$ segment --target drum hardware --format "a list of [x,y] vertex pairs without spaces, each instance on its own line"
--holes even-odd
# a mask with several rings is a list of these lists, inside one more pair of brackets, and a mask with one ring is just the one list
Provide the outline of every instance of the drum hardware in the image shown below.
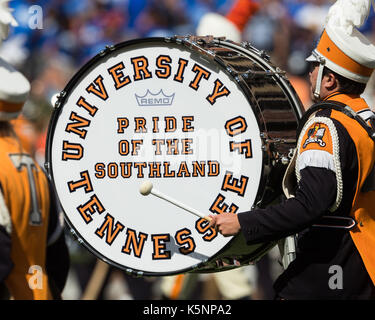
[[284,165],[288,165],[290,161],[290,159],[288,158],[289,157],[283,156],[280,158],[280,162]]
[[277,163],[281,163],[283,166],[287,166],[289,164],[290,160],[287,156],[283,155],[281,155],[278,153],[274,153],[273,157],[272,164],[274,167]]
[[313,227],[330,228],[337,229],[341,229],[350,230],[355,227],[357,223],[356,222],[353,218],[349,217],[339,216],[323,216],[318,220],[321,221],[311,226]]
[[[296,142],[296,140],[294,139],[276,138],[269,138],[265,133],[261,133],[260,136],[265,143],[268,144],[295,144]],[[289,154],[288,155],[289,157]]]
[[48,172],[50,168],[50,163],[49,162],[45,162],[44,165],[45,170]]
[[187,47],[201,54],[202,54],[210,60],[214,60],[215,58],[215,53],[208,49],[206,50],[200,45],[213,43],[214,37],[210,36],[204,37],[188,36],[190,37],[180,37],[176,36],[169,41],[174,41],[175,39],[176,43],[182,44]]
[[279,241],[278,245],[284,270],[288,268],[289,264],[295,260],[296,256],[296,242],[295,235],[291,235]]
[[266,60],[270,61],[270,57],[267,53],[266,51],[262,50],[260,52],[261,59],[262,58]]
[[270,62],[271,58],[270,57],[265,50],[259,50],[253,46],[252,46],[250,42],[244,41],[245,42],[241,42],[241,46],[246,49],[255,51],[261,58]]
[[290,150],[289,148],[288,158],[291,160],[293,157],[296,149],[295,148],[291,148]]
[[72,228],[70,228],[71,235],[77,240],[75,241],[78,241],[81,245],[84,241],[81,239],[83,238],[80,238],[77,232]]
[[144,277],[144,272],[135,270],[130,268],[126,268],[125,270],[124,268],[125,273],[128,275],[133,277],[134,278],[140,278]]
[[106,44],[105,49],[101,50],[99,53],[99,55],[103,57],[104,56],[109,53],[115,50],[115,46],[113,45],[107,45]]
[[56,101],[53,107],[55,108],[53,109],[59,109],[62,103],[64,97],[66,96],[67,92],[63,90],[63,91],[60,92],[56,98]]

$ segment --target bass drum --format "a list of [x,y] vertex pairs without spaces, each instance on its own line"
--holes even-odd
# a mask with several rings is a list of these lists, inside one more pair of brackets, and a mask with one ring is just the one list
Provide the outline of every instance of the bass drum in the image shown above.
[[138,189],[146,179],[152,183],[154,189],[181,203],[206,215],[247,211],[256,206],[265,206],[281,196],[281,180],[290,156],[290,150],[294,148],[296,128],[302,113],[302,104],[282,71],[272,65],[267,56],[246,43],[240,45],[220,38],[204,37],[142,38],[106,48],[86,64],[72,79],[58,97],[48,131],[46,166],[54,185],[71,231],[84,246],[103,261],[136,276],[159,276],[190,272],[207,272],[224,270],[220,262],[224,261],[240,265],[256,261],[275,244],[269,243],[247,246],[242,236],[224,237],[208,225],[207,221],[153,195],[143,196]]

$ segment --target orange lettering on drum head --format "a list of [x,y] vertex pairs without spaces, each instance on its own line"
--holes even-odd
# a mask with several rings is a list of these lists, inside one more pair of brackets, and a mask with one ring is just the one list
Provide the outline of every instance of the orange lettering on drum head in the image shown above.
[[71,120],[75,122],[68,123],[65,130],[66,132],[71,133],[71,132],[79,136],[80,138],[85,139],[87,132],[87,130],[81,128],[87,127],[91,124],[90,120],[88,120],[78,115],[74,112],[71,112],[69,120]]
[[196,73],[196,75],[193,81],[190,82],[189,86],[195,90],[197,90],[199,89],[199,85],[202,79],[203,78],[207,80],[208,80],[211,74],[210,72],[197,64],[195,64],[192,69],[192,71]]
[[103,78],[100,74],[94,81],[94,83],[91,83],[86,89],[86,90],[88,93],[92,93],[96,96],[104,101],[106,101],[108,98],[108,94],[105,87],[103,83]]
[[130,154],[134,155],[138,155],[138,152],[140,148],[140,144],[141,145],[143,144],[143,140],[131,140],[132,146],[132,153]]
[[205,218],[204,220],[203,218],[196,221],[195,227],[199,234],[204,234],[204,236],[202,238],[204,241],[209,242],[213,240],[218,234],[217,230],[215,228],[211,228],[209,227],[209,223]]
[[[236,213],[238,209],[238,208],[239,207],[234,204],[233,203],[229,206],[223,201],[225,201],[225,197],[223,195],[219,194],[214,201],[209,210],[211,212],[217,214],[221,214],[225,212],[234,213]],[[228,207],[229,207],[229,211],[227,211]]]
[[183,74],[184,76],[185,69],[188,63],[188,60],[187,60],[180,58],[178,62],[178,69],[174,77],[174,81],[180,82],[182,83],[184,79]]
[[225,127],[226,130],[228,135],[232,137],[236,135],[240,134],[246,131],[247,127],[247,123],[245,119],[241,116],[238,116],[238,117],[231,119],[226,122]]
[[120,222],[116,222],[115,227],[113,226],[114,224],[114,219],[111,215],[107,213],[105,217],[105,220],[101,227],[96,230],[95,233],[98,237],[102,239],[106,233],[106,238],[105,240],[108,245],[112,245],[113,242],[118,235],[119,233],[123,231],[124,227]]
[[235,142],[231,141],[230,144],[230,151],[232,152],[236,150],[237,150],[239,154],[244,154],[245,156],[245,158],[252,158],[252,147],[251,140],[249,139],[242,142]]
[[152,178],[161,178],[161,162],[149,162],[149,177]]
[[134,161],[133,166],[138,169],[137,178],[144,178],[143,169],[147,167],[147,163],[145,162],[135,162]]
[[130,162],[120,162],[121,172],[121,176],[124,178],[129,178],[131,176],[132,172],[132,163]]
[[116,89],[117,90],[125,86],[131,82],[129,76],[125,76],[123,72],[121,70],[125,69],[123,62],[121,62],[108,69],[108,73],[111,75],[114,82],[114,85]]
[[178,145],[178,140],[177,138],[175,139],[166,139],[167,147],[167,154],[170,155],[177,155],[179,154]]
[[234,178],[232,172],[226,171],[223,183],[221,190],[226,191],[231,191],[237,193],[238,195],[243,197],[245,193],[247,185],[249,178],[245,176],[241,175],[240,179],[238,179]]
[[148,61],[146,57],[142,56],[138,57],[135,57],[131,59],[131,63],[133,64],[134,74],[134,80],[136,81],[144,79],[147,79],[152,77],[152,75],[148,69]]
[[166,116],[164,120],[165,120],[165,132],[172,132],[176,131],[177,127],[177,121],[175,117],[171,116]]
[[98,108],[88,103],[85,98],[81,96],[77,102],[76,105],[83,108],[88,111],[91,116],[93,117],[96,113],[98,109]]
[[164,173],[163,177],[167,178],[171,177],[175,177],[175,171],[172,170],[172,171],[169,170],[170,164],[170,162],[163,162],[164,172]]
[[215,81],[215,85],[212,93],[205,98],[209,101],[210,105],[214,105],[219,97],[227,96],[231,93],[230,92],[223,84],[219,79],[216,79]]
[[170,241],[170,235],[168,234],[155,234],[157,235],[152,235],[153,246],[154,250],[153,249],[152,260],[170,259],[171,257],[171,252],[168,250],[166,250],[166,243]]
[[104,171],[105,166],[104,163],[96,163],[95,166],[95,177],[98,179],[103,179],[105,176],[105,169]]
[[104,212],[105,210],[103,206],[95,194],[91,196],[90,200],[84,204],[77,207],[77,209],[86,224],[90,223],[92,220],[91,214],[92,216],[96,211],[100,214]]
[[136,231],[129,228],[127,230],[127,235],[125,244],[122,248],[122,252],[129,255],[133,252],[132,251],[131,247],[133,248],[135,257],[139,258],[141,257],[145,242],[147,240],[148,236],[147,234],[140,232],[138,236],[138,241]]
[[186,255],[192,252],[195,250],[196,246],[194,239],[189,235],[191,235],[191,231],[189,229],[185,228],[184,229],[178,230],[175,235],[175,239],[177,244],[181,246],[179,250],[182,254]]
[[122,156],[127,156],[129,153],[129,142],[126,140],[123,140],[119,141],[119,154]]
[[161,155],[161,153],[162,155],[160,146],[161,144],[163,145],[165,144],[165,140],[163,139],[153,139],[151,144],[156,146],[155,151],[155,155]]
[[134,118],[135,124],[135,133],[147,133],[146,123],[146,119],[142,117],[136,117]]
[[72,160],[80,160],[83,156],[84,150],[81,144],[70,143],[67,141],[63,141],[63,148],[62,159],[63,161]]
[[82,187],[84,188],[85,193],[89,193],[89,192],[93,191],[93,189],[88,171],[84,171],[80,173],[81,179],[77,181],[70,181],[68,182],[68,186],[69,190],[71,193]]
[[126,118],[117,118],[118,128],[117,133],[124,133],[124,129],[126,129],[127,128],[129,124],[129,120],[125,117]]
[[171,57],[169,56],[161,55],[157,58],[156,62],[156,66],[160,69],[155,72],[158,77],[158,78],[162,78],[167,79],[171,74],[171,68],[170,64],[172,61]]
[[188,169],[188,167],[186,161],[182,161],[180,164],[179,171],[178,169],[177,177],[190,177],[190,173]]

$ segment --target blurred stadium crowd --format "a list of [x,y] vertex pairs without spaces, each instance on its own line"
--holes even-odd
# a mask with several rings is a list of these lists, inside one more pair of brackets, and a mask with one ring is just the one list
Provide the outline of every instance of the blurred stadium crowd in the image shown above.
[[[203,15],[208,12],[215,12],[225,15],[235,0],[26,0],[12,0],[9,5],[14,9],[13,14],[20,25],[12,30],[9,38],[0,49],[0,56],[21,70],[31,82],[32,90],[30,98],[24,108],[23,117],[15,123],[29,147],[39,162],[43,165],[46,132],[52,110],[51,98],[63,89],[69,80],[87,60],[95,55],[107,45],[114,44],[135,38],[194,34],[198,23]],[[305,106],[309,105],[308,67],[304,60],[310,53],[323,28],[325,17],[333,0],[259,0],[260,10],[249,21],[243,33],[243,40],[248,41],[256,48],[267,51],[274,63],[286,72]],[[107,299],[151,299],[160,297],[160,290],[155,289],[160,279],[133,279],[114,269],[107,278],[108,286],[103,288],[100,298]],[[72,258],[72,274],[65,293],[65,299],[79,299],[83,289],[87,283],[96,260],[92,255],[73,241],[69,241]],[[277,274],[273,254],[264,257],[262,262],[248,270],[248,279],[252,283],[250,296],[255,299],[272,299],[272,290],[270,284]],[[199,280],[200,285],[205,284],[207,289],[199,291],[201,298],[213,299],[223,297],[218,290],[208,287],[211,279],[209,275]],[[373,11],[362,31],[375,43],[375,21]],[[365,93],[370,105],[374,105],[373,80]]]

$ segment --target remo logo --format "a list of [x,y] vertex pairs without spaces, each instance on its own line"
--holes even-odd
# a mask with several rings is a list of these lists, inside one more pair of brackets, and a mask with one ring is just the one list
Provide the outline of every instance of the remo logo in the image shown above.
[[145,41],[132,43],[97,56],[74,77],[65,90],[65,94],[55,111],[49,133],[49,169],[67,221],[82,243],[97,256],[122,269],[148,275],[172,274],[190,270],[207,261],[229,243],[232,238],[222,237],[216,230],[208,228],[208,222],[168,202],[151,195],[146,197],[140,194],[139,186],[148,179],[158,191],[206,215],[227,212],[236,213],[250,209],[256,198],[262,171],[262,146],[258,124],[248,100],[236,82],[217,64],[202,58],[184,47],[170,43]]

